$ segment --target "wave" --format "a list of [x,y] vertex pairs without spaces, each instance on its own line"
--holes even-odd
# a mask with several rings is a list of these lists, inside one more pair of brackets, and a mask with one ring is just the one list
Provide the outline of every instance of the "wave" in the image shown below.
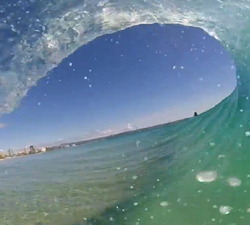
[[[37,83],[37,81],[58,65],[63,59],[71,54],[81,46],[102,35],[118,31],[135,25],[142,24],[162,23],[163,24],[179,24],[190,26],[199,27],[222,42],[222,43],[231,53],[238,67],[238,72],[242,70],[246,67],[249,44],[249,32],[247,32],[250,22],[249,16],[250,8],[250,4],[248,0],[231,1],[223,1],[219,0],[205,1],[200,0],[190,1],[171,1],[167,0],[159,1],[151,1],[143,0],[134,2],[118,0],[102,1],[51,0],[37,1],[32,0],[20,1],[15,0],[10,3],[6,2],[0,4],[0,35],[1,39],[0,46],[0,114],[9,113],[19,105],[21,99],[26,95],[28,90]],[[245,76],[242,81],[246,82]]]
[[[144,194],[148,189],[143,208],[138,207],[134,209],[131,202],[136,201],[136,197],[131,200],[130,193],[126,199],[130,206],[126,210],[127,224],[137,224],[140,214],[142,224],[152,224],[152,218],[145,214],[145,208],[153,208],[152,214],[158,214],[158,220],[153,224],[162,224],[166,219],[165,214],[159,208],[158,199],[154,196],[161,187],[161,199],[167,197],[172,204],[172,214],[168,214],[168,224],[198,224],[211,223],[211,218],[220,218],[205,199],[212,200],[218,204],[233,205],[238,210],[235,217],[227,217],[224,221],[228,223],[246,224],[247,217],[242,220],[243,212],[248,206],[245,193],[249,186],[246,180],[249,165],[250,127],[249,103],[250,93],[250,67],[249,63],[250,55],[250,0],[212,0],[208,1],[200,0],[164,0],[160,1],[154,0],[127,1],[123,0],[114,1],[44,0],[29,0],[23,1],[13,0],[12,3],[4,2],[0,6],[0,114],[9,113],[19,105],[21,100],[32,86],[36,85],[37,81],[58,65],[63,59],[71,54],[81,46],[102,35],[115,32],[135,25],[156,23],[165,24],[179,24],[201,28],[221,42],[230,53],[235,62],[238,84],[233,93],[214,108],[196,118],[173,124],[169,135],[167,128],[146,136],[147,140],[152,138],[152,144],[146,149],[153,160],[143,168],[145,175],[138,187]],[[193,182],[196,173],[208,169],[216,169],[217,173],[226,177],[237,174],[243,181],[239,191],[225,187],[222,179],[212,188],[201,186],[199,182]],[[123,185],[128,188],[126,181],[121,187],[117,181],[107,192],[106,198],[108,203],[114,200],[112,195],[119,189],[117,198],[122,198]],[[80,206],[77,219],[74,213],[58,217],[59,208],[53,208],[55,218],[63,220],[65,225],[68,218],[74,222],[82,219],[82,210]],[[39,198],[49,192],[52,198],[58,190],[57,186],[53,187],[49,184],[44,183],[37,194]],[[83,199],[87,196],[97,205],[103,200],[96,194],[103,192],[94,189],[92,194],[85,189]],[[115,207],[111,207],[110,211],[105,211],[104,216],[109,223],[113,215],[117,220],[117,224],[125,224],[124,220],[119,220],[119,216],[114,216]],[[69,196],[82,188],[82,184],[69,190],[69,184],[65,184],[64,191]],[[178,205],[177,199],[184,199],[190,204],[187,212]],[[16,198],[11,191],[5,200],[12,198],[11,206],[16,205]],[[114,162],[118,166],[120,161],[107,155],[107,163]],[[166,175],[171,180],[166,197],[165,188]],[[155,177],[164,182],[159,182],[160,187],[151,188],[156,184]],[[8,211],[10,224],[15,220]],[[26,209],[20,206],[20,211],[15,211],[18,215]],[[98,212],[94,211],[91,215],[95,215],[104,210],[102,207]],[[133,158],[137,156],[133,151],[129,156]],[[170,154],[166,156],[166,149],[171,149]],[[30,198],[37,195],[27,192]],[[122,219],[124,219],[124,211],[120,210]],[[196,194],[201,188],[205,192]],[[47,201],[41,207],[47,207]],[[74,199],[69,198],[72,205]],[[166,166],[165,159],[170,163]],[[130,173],[129,178],[136,174]],[[39,210],[35,212],[40,217]],[[208,207],[212,208],[208,213]]]

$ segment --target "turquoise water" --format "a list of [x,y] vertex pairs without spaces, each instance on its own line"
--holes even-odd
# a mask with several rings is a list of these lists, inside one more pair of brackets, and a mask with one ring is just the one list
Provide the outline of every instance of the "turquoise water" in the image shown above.
[[[216,224],[229,225],[244,225],[249,223],[250,219],[249,209],[250,205],[249,195],[250,175],[249,156],[250,142],[250,103],[250,69],[249,65],[250,49],[250,18],[250,4],[248,0],[228,1],[204,0],[190,1],[109,1],[104,2],[90,1],[62,1],[44,1],[38,4],[34,1],[26,2],[32,6],[15,29],[11,25],[19,15],[0,17],[1,28],[11,33],[12,41],[5,39],[1,44],[1,48],[5,54],[0,55],[1,68],[0,113],[8,113],[19,104],[20,100],[35,83],[62,60],[81,46],[99,36],[139,24],[170,23],[200,27],[219,40],[230,53],[236,64],[238,83],[237,88],[228,98],[211,110],[197,117],[182,122],[86,145],[68,151],[64,150],[22,158],[2,161],[0,169],[0,224],[9,225],[55,225],[77,225],[81,224],[104,225],[108,224],[125,225],[139,224],[200,225]],[[215,181],[207,183],[197,181],[197,174],[203,171],[216,171],[217,176]],[[238,186],[231,186],[227,180],[233,177],[237,177]],[[20,8],[16,4],[12,12],[19,12]],[[10,14],[12,9],[6,6],[6,14]],[[1,5],[1,11],[6,5]]]
[[[186,224],[247,224],[250,218],[249,210],[250,206],[249,197],[250,171],[248,160],[249,140],[245,133],[244,123],[235,120],[235,114],[238,114],[240,119],[244,112],[239,112],[237,103],[231,99],[238,99],[238,91],[236,91],[216,107],[198,117],[187,119],[183,121],[116,137],[72,148],[7,160],[1,162],[0,173],[1,185],[0,224],[33,224],[87,225],[116,224]],[[196,175],[203,171],[217,171],[217,176],[215,181],[207,183],[199,182]],[[230,185],[228,179],[233,177],[238,178],[241,182],[239,186]],[[228,215],[223,214],[219,208],[226,205],[232,209]],[[225,113],[228,108],[232,109]],[[220,117],[220,122],[216,119]]]

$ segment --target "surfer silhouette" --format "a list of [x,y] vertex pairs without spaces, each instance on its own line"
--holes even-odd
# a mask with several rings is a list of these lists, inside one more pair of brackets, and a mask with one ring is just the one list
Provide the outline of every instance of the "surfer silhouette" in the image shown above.
[[194,112],[194,117],[198,116],[197,112]]

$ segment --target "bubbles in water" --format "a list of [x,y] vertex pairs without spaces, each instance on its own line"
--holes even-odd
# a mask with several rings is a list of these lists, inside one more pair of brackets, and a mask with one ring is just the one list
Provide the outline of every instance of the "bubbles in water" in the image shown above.
[[139,204],[136,202],[135,201],[134,206],[137,206]]
[[250,131],[246,131],[245,134],[247,137],[250,136]]
[[168,202],[164,201],[159,204],[163,207],[164,207],[168,206]]
[[131,178],[134,180],[138,179],[137,178],[137,176],[135,175]]
[[219,210],[221,214],[227,215],[228,214],[229,214],[232,209],[232,207],[228,206],[220,206]]
[[196,179],[200,182],[208,183],[216,180],[217,176],[217,172],[215,171],[201,171],[203,172],[199,172],[196,176]]
[[235,177],[232,177],[228,179],[228,181],[229,185],[234,187],[242,185],[241,184],[241,180]]

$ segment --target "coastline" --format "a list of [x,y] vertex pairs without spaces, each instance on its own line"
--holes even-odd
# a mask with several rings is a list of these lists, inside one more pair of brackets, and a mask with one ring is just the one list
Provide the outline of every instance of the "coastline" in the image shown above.
[[90,139],[72,142],[66,142],[59,145],[51,146],[47,147],[43,147],[45,150],[42,151],[41,149],[36,149],[32,146],[29,147],[33,149],[28,152],[26,151],[19,152],[15,155],[11,157],[10,156],[2,155],[3,158],[0,158],[0,161],[9,160],[7,159],[21,158],[32,155],[40,154],[50,152],[56,150],[64,149],[69,148],[81,146],[85,144],[103,140],[107,140],[115,138],[121,136],[131,134],[138,132],[144,131],[160,127],[167,125],[175,124],[175,123],[183,121],[188,120],[193,117],[189,117],[191,118],[186,118],[175,121],[170,122],[162,124],[158,124],[153,126],[147,127],[142,128],[133,130],[126,131],[115,134]]

